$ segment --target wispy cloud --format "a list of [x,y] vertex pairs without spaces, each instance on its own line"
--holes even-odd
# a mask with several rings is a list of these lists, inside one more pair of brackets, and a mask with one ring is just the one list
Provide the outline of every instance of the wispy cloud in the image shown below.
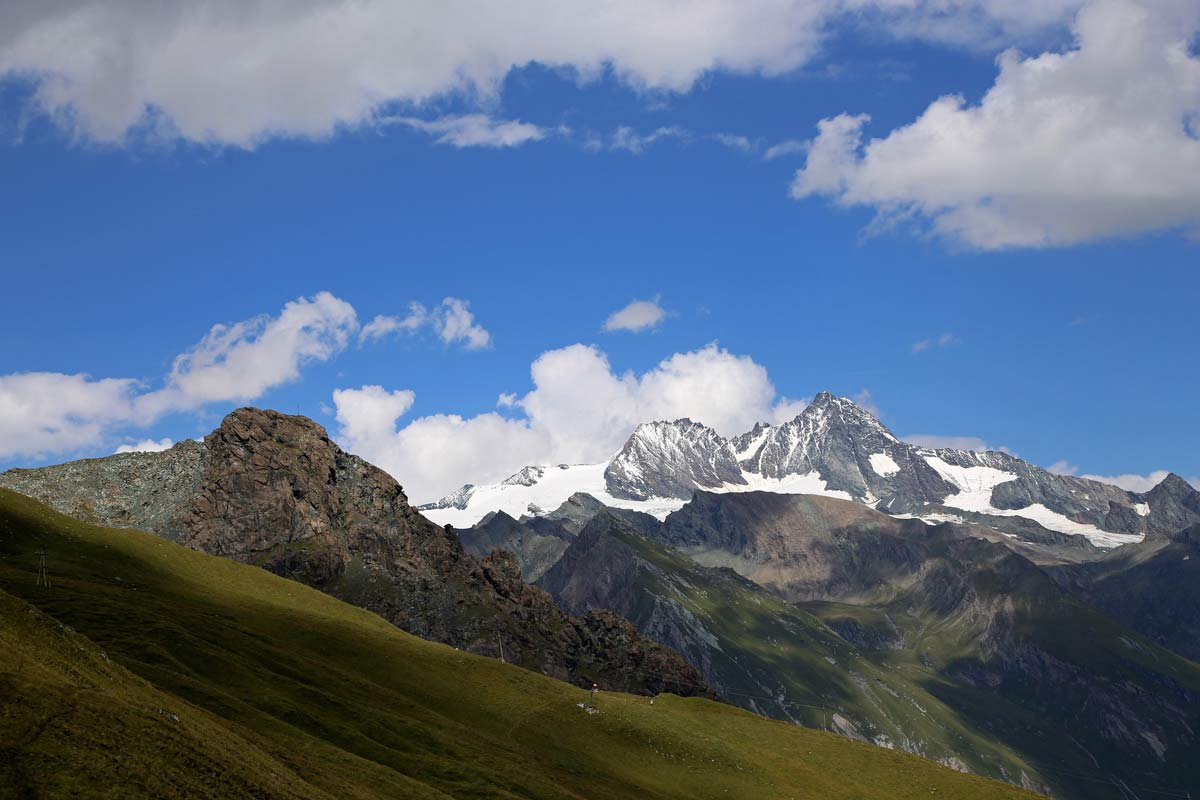
[[852,399],[854,403],[878,419],[882,413],[880,406],[876,403],[870,391],[864,388],[854,395]]
[[509,148],[544,139],[555,130],[518,120],[495,119],[487,114],[471,114],[446,116],[430,120],[413,117],[399,116],[380,118],[379,123],[404,125],[432,136],[437,143],[450,145],[457,148],[483,147],[490,148]]
[[967,436],[950,436],[926,434],[910,434],[900,438],[904,441],[924,448],[937,449],[949,449],[979,452],[997,451],[1015,455],[1014,451],[1005,445],[994,446],[979,437]]
[[918,354],[928,350],[947,347],[957,341],[957,337],[951,333],[944,333],[936,337],[927,338],[914,343],[911,347],[912,354]]
[[467,350],[485,349],[491,345],[491,333],[476,321],[468,301],[449,296],[431,309],[418,302],[410,303],[408,314],[401,316],[379,315],[363,326],[359,333],[359,344],[377,340],[396,334],[413,334],[425,329],[431,330],[447,345],[460,344]]
[[810,144],[809,140],[793,139],[788,139],[779,142],[767,148],[764,155],[765,160],[772,160],[789,155],[802,154],[807,152]]
[[710,136],[713,140],[727,147],[745,152],[750,152],[755,149],[755,143],[746,136],[726,133],[715,133]]
[[625,150],[634,154],[641,154],[649,147],[657,142],[670,139],[681,140],[687,140],[693,137],[691,133],[677,126],[668,126],[660,127],[646,134],[641,134],[631,127],[621,126],[616,129],[609,140],[608,149],[619,150]]
[[951,436],[924,434],[910,434],[901,438],[905,441],[920,447],[934,449],[950,449],[983,452],[994,449],[982,438],[967,436]]
[[607,318],[602,329],[607,332],[620,331],[639,332],[655,328],[668,316],[668,312],[660,305],[660,296],[656,296],[653,300],[634,300],[624,307],[613,313]]

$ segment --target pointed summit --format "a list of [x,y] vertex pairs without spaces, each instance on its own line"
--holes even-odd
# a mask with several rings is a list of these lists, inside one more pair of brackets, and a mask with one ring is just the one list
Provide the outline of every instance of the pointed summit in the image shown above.
[[897,439],[874,415],[849,398],[837,396],[827,391],[817,393],[812,402],[801,412],[798,418],[806,416],[821,418],[827,418],[832,425],[861,427],[878,432],[892,440]]
[[685,418],[670,422],[662,421],[641,424],[606,469],[604,476],[609,492],[615,497],[643,500],[653,497],[689,498],[696,488],[715,488],[730,484],[744,485],[745,481],[730,443],[709,427]]
[[1142,496],[1145,502],[1147,528],[1153,535],[1148,534],[1148,538],[1170,538],[1186,528],[1200,524],[1200,492],[1182,477],[1174,473],[1169,473],[1162,481]]
[[1156,495],[1183,498],[1197,493],[1197,489],[1190,484],[1187,480],[1175,473],[1171,472],[1150,491],[1147,496],[1152,497]]
[[840,399],[846,399],[844,398],[839,398],[828,391],[822,390],[815,396],[809,406],[822,406],[830,404]]

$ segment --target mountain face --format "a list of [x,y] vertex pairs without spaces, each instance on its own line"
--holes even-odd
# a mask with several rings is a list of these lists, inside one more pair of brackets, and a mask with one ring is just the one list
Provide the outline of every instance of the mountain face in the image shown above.
[[[567,608],[609,607],[623,611],[643,631],[677,648],[734,702],[749,706],[746,695],[757,697],[754,710],[788,720],[802,704],[835,705],[848,733],[882,742],[896,726],[907,734],[893,745],[943,758],[962,758],[965,767],[1017,782],[1035,775],[1061,797],[1095,798],[1098,779],[1174,791],[1200,782],[1200,764],[1193,756],[1200,744],[1200,668],[1086,604],[1037,565],[1000,543],[981,538],[978,526],[897,519],[846,500],[761,493],[700,493],[646,536],[614,521],[589,523],[540,582]],[[1157,548],[1177,567],[1194,570],[1175,547],[1191,546],[1191,532]],[[914,704],[927,712],[927,729],[902,714]],[[980,754],[983,741],[1023,765]],[[832,671],[805,656],[827,653]],[[838,676],[851,676],[855,688],[837,687]],[[878,701],[884,695],[905,701],[894,708]],[[1177,572],[1170,585],[1179,590],[1188,576]],[[1164,576],[1150,559],[1148,580]],[[1195,595],[1186,588],[1175,613]],[[1104,561],[1144,546],[1118,549]],[[1146,595],[1146,604],[1158,610],[1160,600]],[[802,687],[821,687],[810,700]]]
[[[760,714],[912,752],[954,767],[1008,780],[1032,788],[1046,788],[1034,769],[1006,748],[977,738],[971,726],[963,723],[956,712],[907,675],[875,665],[859,645],[844,638],[812,615],[729,569],[704,567],[646,536],[614,514],[598,512],[539,583],[567,609],[579,614],[593,608],[610,608],[629,618],[642,632],[678,650],[702,672],[709,685],[730,702]],[[890,648],[896,643],[880,637],[866,646]]]
[[[943,480],[871,415],[849,400],[823,392],[791,422],[759,431],[761,436],[747,440],[738,438],[740,465],[749,473],[778,481],[793,476],[816,474],[825,482],[827,489],[874,505],[881,498],[922,498],[940,493],[944,497],[955,490]],[[899,512],[915,510],[909,503],[901,502],[892,510]]]
[[[479,558],[465,551],[456,534],[429,521],[410,506],[399,484],[383,471],[335,446],[322,427],[305,418],[242,408],[230,414],[202,443],[188,442],[164,452],[122,455],[34,470],[11,471],[0,475],[0,485],[39,499],[64,513],[104,525],[146,529],[197,550],[260,566],[374,612],[407,631],[477,653],[496,656],[501,645],[508,660],[562,679],[639,691],[654,691],[664,686],[664,676],[702,686],[702,678],[676,654],[637,634],[629,623],[612,614],[599,611],[581,619],[563,614],[546,593],[521,581],[519,560],[506,551]],[[659,667],[653,672],[633,671],[630,666],[650,660]]]
[[457,533],[465,551],[480,557],[487,557],[495,550],[505,551],[515,556],[523,580],[532,583],[561,558],[572,537],[563,527],[553,524],[543,525],[539,531],[526,527],[501,510],[489,515],[472,528],[458,529]]
[[[378,617],[292,581],[176,545],[152,534],[85,525],[13,492],[0,489],[0,798],[10,799],[225,800],[431,800],[499,798],[541,800],[715,800],[741,798],[1036,800],[1029,793],[919,759],[793,726],[776,724],[727,705],[669,695],[648,699],[604,692],[596,698],[597,713],[586,713],[587,692],[537,674],[409,636]],[[47,554],[53,587],[38,586],[39,551]]]
[[725,492],[764,490],[780,493],[823,495],[853,500],[889,514],[989,524],[1024,541],[1042,541],[1055,534],[1073,536],[1104,549],[1160,534],[1168,535],[1200,521],[1200,493],[1175,475],[1147,494],[1132,493],[1108,484],[1055,474],[1006,453],[923,448],[899,440],[870,414],[850,400],[822,392],[794,419],[777,427],[761,423],[745,434],[726,440],[709,428],[686,419],[641,425],[612,460],[604,464],[549,468],[528,468],[496,487],[467,487],[426,508],[434,519],[469,526],[492,510],[503,509],[515,517],[557,507],[573,493],[585,491],[608,506],[645,511],[661,519],[679,508],[698,490]]
[[1096,561],[1058,566],[1050,570],[1051,575],[1069,592],[1159,644],[1188,659],[1200,663],[1200,525],[1195,525],[1172,536],[1159,535],[1137,544],[1121,548]]
[[731,444],[709,428],[686,418],[671,422],[657,422],[640,425],[605,470],[604,477],[610,493],[616,497],[645,501],[652,497],[688,497],[695,488],[715,488],[746,483]]
[[852,502],[828,497],[751,492],[733,494],[696,493],[692,501],[666,519],[655,537],[703,564],[729,567],[791,601],[888,599],[917,575],[924,564],[923,552],[917,542],[931,530],[926,523],[913,519],[897,519]]

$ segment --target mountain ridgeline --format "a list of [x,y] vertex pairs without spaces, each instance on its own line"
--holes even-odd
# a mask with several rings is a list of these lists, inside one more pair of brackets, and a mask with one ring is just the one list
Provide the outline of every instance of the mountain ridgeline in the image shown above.
[[472,652],[505,658],[522,666],[581,685],[597,682],[609,689],[650,693],[681,685],[681,693],[709,693],[700,675],[674,652],[637,633],[627,621],[601,608],[577,617],[563,613],[547,593],[522,581],[518,560],[504,549],[482,558],[466,552],[454,531],[435,525],[410,506],[399,484],[383,471],[338,448],[321,427],[307,418],[242,408],[230,414],[203,442],[185,441],[164,452],[124,454],[34,470],[12,470],[0,475],[0,485],[41,500],[59,511],[96,524],[147,530],[196,550],[254,564],[374,612],[408,632]]
[[635,524],[605,509],[584,526],[538,583],[574,613],[607,607],[631,619],[641,631],[681,652],[724,698],[758,713],[829,729],[1063,797],[1123,798],[1121,783],[1174,793],[1200,783],[1200,665],[1186,657],[1197,648],[1195,564],[1200,556],[1193,530],[1164,541],[1128,545],[1096,561],[1040,567],[1013,547],[1010,538],[975,524],[897,519],[850,501],[820,496],[697,492],[691,501],[661,522],[644,516]]
[[[874,795],[906,800],[935,796],[949,800],[1031,798],[1019,789],[828,734],[776,723],[704,698],[604,693],[591,702],[588,692],[564,682],[409,635],[372,613],[267,571],[190,549],[153,534],[92,526],[61,515],[31,499],[0,488],[0,798],[59,798],[275,800],[505,798],[528,800],[722,800],[733,797],[790,797],[799,800],[856,800]],[[50,586],[40,578],[47,563]]]
[[[530,501],[541,510],[553,509],[575,492],[584,492],[613,505],[649,511],[662,518],[691,498],[695,490],[726,492],[764,490],[779,493],[820,494],[852,500],[893,515],[948,518],[985,523],[1030,541],[1061,533],[1106,549],[1139,540],[1146,535],[1169,535],[1200,521],[1200,506],[1188,502],[1190,487],[1176,475],[1150,493],[1133,493],[1109,484],[1050,472],[1003,451],[975,452],[921,447],[898,439],[869,413],[850,400],[822,392],[794,420],[775,426],[760,423],[747,433],[727,440],[706,426],[689,420],[641,424],[613,459],[593,470],[576,467],[529,467],[504,483],[489,487],[467,485],[443,500],[420,507],[434,519],[468,526],[499,507],[515,518],[527,513]],[[557,468],[579,477],[574,486],[560,475],[551,487],[543,476]]]
[[[719,698],[762,715],[923,756],[947,766],[1071,800],[1183,795],[1200,780],[1200,492],[1173,474],[1146,494],[1049,472],[1006,453],[927,449],[903,442],[854,402],[823,393],[794,420],[728,439],[689,419],[640,425],[617,455],[601,465],[528,466],[499,484],[465,487],[440,501],[415,510],[393,477],[339,449],[312,420],[254,409],[233,411],[203,442],[185,441],[164,452],[128,454],[0,474],[0,488],[21,492],[85,523],[146,530],[183,547],[261,568],[377,614],[403,631],[576,684],[630,692]],[[160,658],[132,652],[134,671],[158,676]],[[38,514],[18,503],[23,526]],[[33,546],[18,537],[23,559]]]

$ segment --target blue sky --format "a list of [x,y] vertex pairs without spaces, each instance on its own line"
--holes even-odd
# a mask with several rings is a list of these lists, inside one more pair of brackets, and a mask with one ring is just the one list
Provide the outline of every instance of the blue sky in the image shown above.
[[[285,77],[245,74],[225,103],[200,104],[207,65],[177,87],[119,78],[173,54],[168,44],[113,77],[17,34],[0,40],[0,150],[4,347],[0,354],[0,469],[110,453],[123,444],[203,435],[240,403],[310,414],[345,444],[387,467],[422,501],[462,482],[496,480],[532,459],[583,460],[605,451],[645,415],[691,415],[729,434],[755,418],[785,415],[822,388],[864,400],[899,435],[970,437],[1045,465],[1099,476],[1200,475],[1195,326],[1200,149],[1192,125],[1200,113],[1200,59],[1184,48],[1184,88],[1157,96],[1105,83],[1105,69],[1137,65],[1150,86],[1179,64],[1154,57],[1174,43],[1187,6],[1073,2],[1035,19],[1000,1],[963,4],[962,20],[887,9],[792,30],[776,54],[738,40],[662,63],[620,40],[574,70],[522,60],[466,87],[429,80],[436,90],[372,86],[371,102],[346,112],[337,99],[355,79],[337,80],[264,119],[244,110]],[[640,331],[604,329],[606,319],[635,300],[655,303],[663,317]],[[1107,30],[1129,30],[1130,18],[1146,29],[1125,63],[1098,57]],[[1053,117],[1082,95],[1085,129]],[[1029,77],[1037,58],[1062,73],[1060,83]],[[390,318],[387,336],[362,334],[377,314]],[[818,123],[860,113],[871,119],[819,130]],[[105,116],[132,94],[142,112]],[[292,20],[263,20],[285,42]],[[1012,45],[1026,53],[998,67],[996,55]],[[30,9],[28,29],[59,23]],[[187,20],[160,21],[182,42]],[[78,35],[102,39],[102,19]],[[1143,137],[1127,152],[1128,129]],[[962,98],[926,111],[947,94]]]

